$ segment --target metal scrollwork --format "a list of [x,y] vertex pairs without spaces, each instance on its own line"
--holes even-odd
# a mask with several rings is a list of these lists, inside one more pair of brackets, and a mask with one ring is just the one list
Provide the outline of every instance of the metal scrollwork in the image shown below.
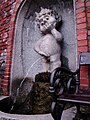
[[[76,81],[77,81],[76,79],[78,71],[78,70],[74,72],[72,72],[66,68],[62,67],[58,67],[60,68],[56,68],[51,74],[50,84],[49,91],[53,99],[52,103],[51,112],[52,115],[55,120],[60,120],[61,118],[62,113],[64,109],[66,103],[61,103],[63,104],[58,103],[57,98],[65,94],[67,95],[70,94],[76,94],[78,88],[77,87]],[[68,76],[66,80],[64,80],[63,76],[62,78],[62,73],[67,73]]]

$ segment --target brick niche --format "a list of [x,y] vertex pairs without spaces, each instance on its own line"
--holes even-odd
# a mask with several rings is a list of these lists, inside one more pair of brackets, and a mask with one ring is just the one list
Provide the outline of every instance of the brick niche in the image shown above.
[[[19,12],[20,7],[25,0],[0,0],[0,54],[2,54],[5,49],[6,51],[5,68],[4,75],[2,76],[0,76],[0,88],[3,92],[3,95],[9,95],[10,78],[10,74],[12,61],[12,56],[13,44],[14,38],[15,26],[18,10]],[[76,30],[77,48],[77,54],[79,55],[80,52],[85,52],[90,51],[90,0],[75,0],[75,14]],[[80,78],[81,88],[87,89],[88,88],[90,84],[89,77],[89,68],[87,67],[82,66],[81,69],[80,74]]]

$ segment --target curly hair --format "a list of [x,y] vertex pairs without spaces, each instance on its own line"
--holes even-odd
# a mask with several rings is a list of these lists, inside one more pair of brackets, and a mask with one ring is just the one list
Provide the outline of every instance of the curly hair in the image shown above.
[[[58,22],[60,20],[58,15],[59,14],[55,12],[57,11],[45,8],[42,8],[41,6],[41,11],[39,13],[35,12],[36,16],[36,21],[38,25],[39,25],[41,17],[42,16],[46,16],[47,15],[55,17],[56,21]],[[61,16],[60,15],[60,17],[61,17]]]

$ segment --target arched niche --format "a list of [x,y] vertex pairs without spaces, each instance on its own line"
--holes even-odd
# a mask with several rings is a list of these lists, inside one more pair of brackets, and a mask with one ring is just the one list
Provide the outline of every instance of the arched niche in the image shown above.
[[66,66],[70,68],[68,69],[74,70],[76,69],[77,53],[77,43],[75,37],[75,29],[74,10],[74,1],[72,0],[37,0],[28,0],[24,2],[18,13],[17,19],[16,22],[15,34],[14,41],[13,56],[12,61],[11,76],[11,80],[12,80],[18,77],[19,79],[20,77],[24,78],[25,76],[34,78],[37,73],[41,72],[42,67],[41,62],[42,61],[38,58],[40,57],[33,49],[35,43],[41,36],[41,34],[36,24],[35,23],[35,12],[39,12],[40,11],[40,7],[47,8],[51,8],[57,11],[58,14],[62,16],[62,24],[60,28],[60,30],[62,33],[64,38],[61,47],[62,45],[62,63]]

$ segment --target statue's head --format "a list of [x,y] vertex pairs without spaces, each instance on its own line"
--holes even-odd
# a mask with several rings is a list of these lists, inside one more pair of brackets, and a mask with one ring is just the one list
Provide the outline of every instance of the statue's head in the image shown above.
[[38,14],[36,11],[36,20],[37,24],[39,27],[41,32],[45,32],[49,30],[50,30],[51,27],[55,26],[57,22],[61,20],[61,18],[59,18],[58,14],[53,10],[52,10],[45,8],[45,9],[41,7],[41,10]]

